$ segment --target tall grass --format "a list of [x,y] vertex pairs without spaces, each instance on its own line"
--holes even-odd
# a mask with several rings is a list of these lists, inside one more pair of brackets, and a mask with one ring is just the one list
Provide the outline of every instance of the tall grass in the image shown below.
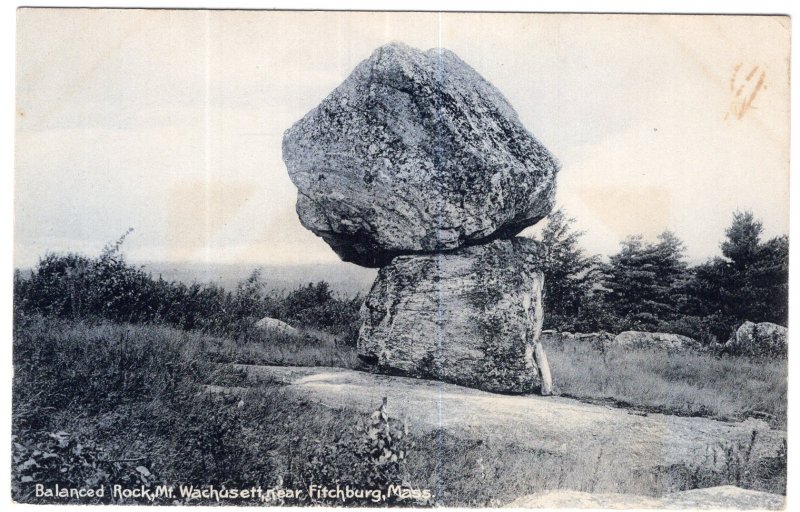
[[357,368],[358,362],[355,347],[348,344],[339,343],[335,338],[326,337],[318,333],[301,329],[299,335],[286,335],[255,332],[244,341],[223,337],[205,337],[204,350],[206,359],[214,362],[259,365],[296,366],[328,366],[348,368]]
[[[98,325],[39,317],[28,317],[15,322],[14,345],[12,497],[21,502],[47,502],[33,493],[35,484],[75,487],[123,485],[129,488],[144,485],[189,483],[244,488],[261,485],[265,490],[280,481],[299,482],[320,471],[322,463],[309,454],[321,450],[342,425],[352,424],[352,416],[308,404],[276,384],[258,387],[243,397],[205,391],[207,385],[239,389],[248,385],[245,374],[232,365],[208,360],[243,360],[236,350],[248,353],[247,343],[164,327],[102,323]],[[254,358],[270,362],[276,352],[250,348]],[[290,362],[311,364],[300,355]],[[342,463],[342,471],[353,466]]]
[[703,352],[666,352],[662,350],[631,349],[622,347],[596,348],[587,343],[565,341],[546,348],[553,375],[556,394],[584,399],[599,399],[619,402],[624,405],[671,414],[716,417],[722,419],[738,420],[751,416],[766,418],[774,426],[785,428],[787,410],[787,360],[779,358],[750,358],[742,356],[726,356]]

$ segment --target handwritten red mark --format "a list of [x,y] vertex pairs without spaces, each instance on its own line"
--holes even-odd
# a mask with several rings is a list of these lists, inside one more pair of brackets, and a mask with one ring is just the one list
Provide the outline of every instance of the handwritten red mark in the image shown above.
[[725,115],[726,120],[732,113],[736,119],[741,119],[749,110],[758,108],[753,103],[761,90],[766,88],[766,71],[762,69],[757,65],[751,68],[745,68],[741,62],[735,66],[730,79],[729,85],[731,96],[731,103],[730,110]]

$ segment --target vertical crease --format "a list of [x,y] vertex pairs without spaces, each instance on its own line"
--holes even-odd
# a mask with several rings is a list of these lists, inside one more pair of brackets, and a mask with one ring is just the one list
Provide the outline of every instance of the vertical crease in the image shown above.
[[[442,295],[442,269],[443,257],[439,252],[436,259],[437,265],[436,269],[439,277],[437,281],[438,292],[437,309],[437,347],[434,367],[441,380],[442,364],[443,326]],[[439,101],[439,95],[435,93],[436,103],[436,117],[434,123],[436,140],[434,150],[434,161],[437,174],[441,169],[443,153],[441,127],[442,129],[441,112],[441,105]],[[440,88],[443,82],[442,49],[442,11],[437,13],[437,56],[436,65],[437,81]],[[440,379],[437,386],[438,390],[437,405],[437,418],[440,432],[443,432],[443,384]],[[441,468],[444,459],[443,446],[444,439],[440,437],[437,444],[437,456],[440,462],[437,467]],[[440,235],[440,230],[442,223],[442,209],[438,208],[438,214],[437,239]],[[437,476],[436,483],[437,495],[442,495],[442,479]]]
[[211,46],[210,23],[210,11],[205,10],[205,76],[204,121],[204,146],[205,180],[204,186],[205,194],[205,209],[204,211],[205,233],[204,241],[205,245],[204,251],[206,264],[210,264],[211,214],[211,165],[210,142],[210,119],[211,97],[211,81],[210,58]]

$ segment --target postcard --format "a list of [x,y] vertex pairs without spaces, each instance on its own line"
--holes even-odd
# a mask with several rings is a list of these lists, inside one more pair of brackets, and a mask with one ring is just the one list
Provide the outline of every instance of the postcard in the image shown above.
[[678,15],[78,8],[22,8],[17,11],[11,498],[17,503],[42,504],[709,509],[783,509],[787,486],[790,18],[782,15]]

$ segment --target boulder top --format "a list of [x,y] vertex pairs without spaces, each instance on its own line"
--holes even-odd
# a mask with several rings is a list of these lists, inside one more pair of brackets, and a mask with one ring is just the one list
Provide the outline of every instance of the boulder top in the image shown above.
[[392,42],[376,48],[364,63],[372,67],[372,74],[370,78],[388,85],[399,84],[404,79],[422,82],[432,82],[444,85],[449,78],[467,79],[467,85],[483,92],[490,92],[497,107],[505,117],[518,120],[518,114],[508,101],[499,91],[453,51],[442,47],[437,47],[422,51],[401,42]]
[[500,91],[454,53],[442,47],[421,51],[400,42],[381,46],[355,67],[351,74],[318,105],[284,133],[283,156],[291,179],[298,189],[297,212],[304,226],[325,240],[342,259],[366,266],[382,266],[398,255],[445,251],[498,238],[509,238],[545,217],[553,208],[558,161],[521,123],[517,113]]

